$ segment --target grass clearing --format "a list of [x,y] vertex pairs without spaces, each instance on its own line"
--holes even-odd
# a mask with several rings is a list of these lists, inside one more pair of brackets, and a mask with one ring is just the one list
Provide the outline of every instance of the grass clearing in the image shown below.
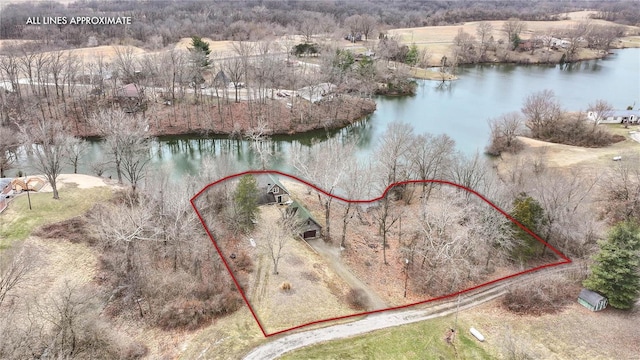
[[[601,169],[610,165],[614,156],[623,156],[628,153],[632,152],[636,152],[640,150],[640,144],[630,138],[629,131],[640,130],[637,126],[626,129],[621,124],[602,124],[612,133],[625,136],[626,140],[601,148],[590,148],[552,143],[524,137],[519,137],[525,146],[524,150],[518,156],[529,156],[533,158],[539,156],[543,156],[549,166],[562,168],[569,167],[576,167],[592,169]],[[502,158],[508,163],[514,156],[507,154],[503,154]]]
[[[488,352],[486,345],[480,343],[466,331],[459,331],[454,342],[455,347],[446,343],[444,339],[446,333],[455,320],[453,316],[444,317],[377,331],[354,337],[321,344],[298,350],[285,355],[280,359],[452,359],[456,358],[467,359],[490,359],[495,358]],[[461,324],[460,329],[467,329],[466,324]]]
[[[433,70],[414,67],[410,68],[410,75],[418,79],[442,81],[442,74],[438,71],[433,71]],[[453,75],[449,74],[445,74],[445,80],[454,80],[458,78]]]
[[87,189],[74,188],[68,185],[59,190],[60,200],[54,200],[51,193],[34,193],[30,194],[32,209],[29,209],[29,197],[24,193],[11,201],[8,207],[0,216],[0,248],[5,247],[14,241],[26,239],[34,229],[42,225],[66,220],[82,214],[89,210],[95,203],[108,200],[113,193],[110,187],[99,187]]
[[180,359],[224,360],[231,359],[239,359],[251,349],[269,340],[262,335],[258,326],[247,308],[245,307],[230,315],[216,320],[209,326],[199,331],[197,335],[193,336],[189,342],[184,345],[184,350],[180,355]]
[[494,353],[504,353],[506,344],[510,342],[517,347],[519,352],[527,355],[532,359],[636,359],[640,351],[640,329],[637,325],[640,318],[640,312],[619,311],[609,308],[600,312],[592,312],[575,302],[559,313],[539,316],[528,316],[512,314],[501,308],[495,301],[483,305],[472,310],[460,313],[459,319],[479,329],[485,337],[488,350]]
[[[398,36],[403,44],[416,44],[419,48],[426,49],[432,55],[429,64],[436,67],[443,55],[451,56],[451,47],[460,29],[475,36],[479,22],[469,22],[459,25],[433,26],[424,27],[391,29],[387,32],[392,36]],[[554,30],[565,30],[586,20],[585,16],[589,16],[587,12],[570,13],[570,20],[552,21],[523,21],[525,29],[520,36],[524,39],[528,39],[536,34],[541,34]],[[505,21],[486,21],[494,27],[490,35],[497,39],[504,39],[505,33],[501,30]],[[624,47],[640,47],[640,37],[634,36],[620,39]],[[596,25],[618,25],[608,21],[595,19],[589,19],[590,23]],[[594,51],[583,51],[578,55],[585,59],[589,59],[597,57]],[[631,33],[637,32],[639,27],[631,26],[624,26]]]
[[[255,249],[245,244],[246,250],[254,259],[255,269],[253,285],[248,293],[249,300],[267,332],[274,332],[313,321],[344,315],[352,314],[356,312],[348,307],[342,298],[349,288],[347,284],[336,274],[332,271],[320,256],[312,251],[304,241],[299,239],[289,239],[283,250],[283,256],[279,263],[279,274],[273,274],[273,264],[266,248],[265,240],[268,236],[268,227],[277,222],[281,215],[277,205],[261,207],[261,223],[252,235],[258,245]],[[288,291],[283,291],[280,285],[286,282],[292,285],[292,289]]]

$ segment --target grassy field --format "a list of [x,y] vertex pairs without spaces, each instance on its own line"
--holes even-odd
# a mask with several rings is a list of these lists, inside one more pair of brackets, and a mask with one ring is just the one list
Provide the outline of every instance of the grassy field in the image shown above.
[[219,319],[218,319],[211,325],[199,331],[188,343],[184,344],[185,348],[180,355],[180,359],[224,360],[231,359],[240,359],[248,350],[258,346],[268,340],[262,335],[258,326],[247,308],[245,307],[230,315]]
[[[487,346],[480,343],[466,331],[460,331],[454,342],[454,346],[447,344],[444,339],[446,333],[454,323],[453,315],[443,318],[435,319],[378,331],[355,337],[318,345],[306,348],[286,354],[280,359],[436,359],[492,359],[491,354],[486,350]],[[459,329],[467,329],[466,324],[459,323]]]
[[619,311],[609,308],[601,312],[591,312],[575,302],[559,313],[536,316],[516,315],[503,310],[496,302],[491,302],[469,311],[460,313],[460,319],[475,326],[482,331],[491,352],[503,354],[510,352],[519,353],[521,359],[637,359],[640,352],[640,329],[637,325],[640,318],[640,312]]
[[99,187],[88,189],[79,189],[68,185],[60,190],[60,200],[54,200],[51,193],[36,193],[30,194],[32,207],[30,211],[27,194],[21,195],[12,200],[8,207],[0,216],[0,248],[5,247],[12,242],[18,240],[23,240],[29,236],[33,230],[44,224],[62,221],[82,214],[91,208],[95,203],[109,199],[112,193],[111,189],[107,187]]
[[[349,286],[327,266],[319,255],[312,251],[305,242],[291,238],[283,248],[282,257],[278,265],[279,274],[273,274],[273,264],[266,245],[270,227],[279,220],[282,215],[276,206],[262,206],[260,215],[261,219],[256,231],[251,234],[258,246],[254,248],[247,243],[243,243],[243,248],[253,259],[255,268],[247,295],[265,330],[270,333],[313,321],[356,313],[343,301],[343,295],[348,292]],[[293,289],[283,292],[280,285],[287,281]],[[232,250],[222,249],[226,254]]]
[[[392,29],[387,32],[391,35],[399,37],[401,41],[406,44],[415,44],[422,49],[427,49],[432,56],[429,61],[430,65],[437,66],[443,55],[450,56],[451,47],[460,29],[474,36],[479,22],[469,22],[458,25],[436,26],[425,27]],[[569,20],[553,21],[523,21],[526,27],[521,36],[523,39],[527,39],[536,34],[543,34],[555,29],[567,29],[580,23],[587,20],[588,16],[591,12],[585,11],[568,14],[570,18]],[[487,21],[492,25],[493,29],[491,34],[496,40],[505,38],[504,32],[501,29],[505,21]],[[640,46],[640,40],[638,36],[627,37],[622,39],[622,43],[626,47],[633,47]],[[588,19],[594,25],[617,25],[607,21]],[[593,52],[583,51],[579,56],[585,59],[594,58]],[[627,30],[631,33],[636,33],[639,31],[638,27],[626,26]]]
[[[640,130],[639,126],[630,126],[627,130],[621,124],[602,124],[609,132],[620,135],[625,136],[626,140],[601,148],[589,148],[546,142],[529,138],[521,137],[520,140],[525,144],[525,148],[518,155],[533,158],[542,156],[548,165],[552,167],[564,168],[573,167],[589,169],[602,169],[607,168],[613,163],[612,159],[616,156],[626,156],[626,154],[632,153],[640,151],[640,143],[631,139],[629,131]],[[503,161],[501,162],[508,165],[515,157],[507,153],[502,155]],[[500,167],[505,167],[501,163]]]

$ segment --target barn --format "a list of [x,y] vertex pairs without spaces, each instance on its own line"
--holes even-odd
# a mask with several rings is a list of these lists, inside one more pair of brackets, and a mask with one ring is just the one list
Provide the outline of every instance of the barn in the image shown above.
[[582,289],[579,295],[578,299],[578,303],[579,303],[587,308],[592,311],[598,311],[602,310],[607,307],[608,302],[607,298],[604,297],[596,292],[586,289]]
[[317,238],[317,237],[321,236],[322,228],[319,224],[311,215],[309,211],[296,201],[293,201],[287,208],[286,212],[288,216],[296,216],[301,226],[299,235],[305,240]]

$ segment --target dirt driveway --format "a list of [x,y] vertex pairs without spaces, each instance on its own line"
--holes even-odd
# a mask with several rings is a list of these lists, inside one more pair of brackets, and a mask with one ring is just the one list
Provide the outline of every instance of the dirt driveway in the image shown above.
[[340,251],[338,247],[328,245],[321,239],[308,240],[308,243],[326,260],[328,265],[346,282],[354,289],[362,289],[367,295],[370,302],[367,311],[382,309],[389,307],[389,305],[374,291],[366,284],[356,277],[345,265],[341,260]]

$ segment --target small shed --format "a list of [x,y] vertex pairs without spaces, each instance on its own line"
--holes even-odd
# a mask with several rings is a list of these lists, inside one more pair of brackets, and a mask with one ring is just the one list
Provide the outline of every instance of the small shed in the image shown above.
[[582,289],[579,295],[578,299],[578,303],[579,303],[587,308],[592,311],[598,311],[602,310],[607,307],[608,302],[607,298],[601,295],[596,292],[586,289]]
[[309,211],[296,201],[293,201],[289,206],[286,211],[288,216],[296,216],[300,224],[300,231],[299,235],[305,240],[310,239],[318,238],[321,234],[322,227],[319,224],[311,215]]

